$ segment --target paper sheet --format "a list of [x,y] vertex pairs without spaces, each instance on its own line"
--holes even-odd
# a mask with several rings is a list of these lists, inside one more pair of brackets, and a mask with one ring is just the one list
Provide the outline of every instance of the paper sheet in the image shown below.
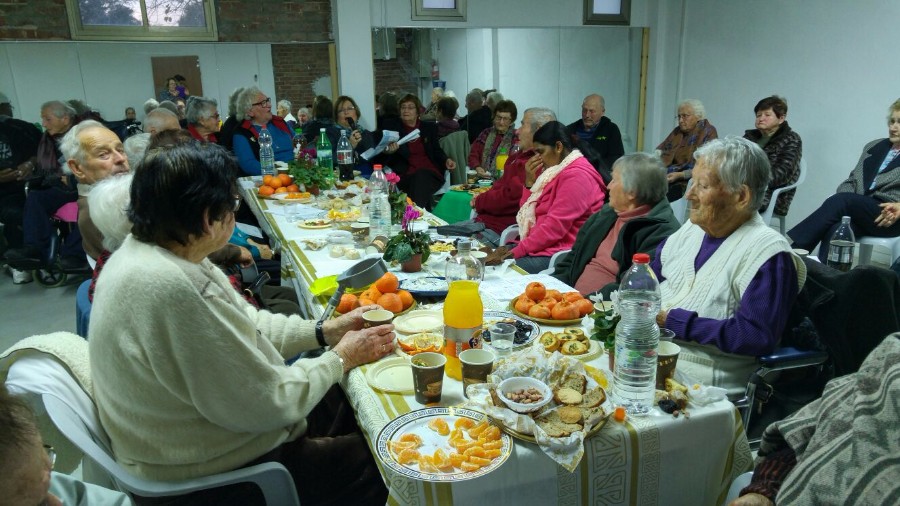
[[528,283],[533,282],[540,282],[544,284],[547,289],[555,289],[563,292],[574,291],[574,288],[546,274],[530,274],[515,278],[486,276],[480,286],[480,292],[491,296],[498,300],[505,301],[509,301],[523,292]]
[[382,138],[378,145],[365,151],[361,156],[363,159],[369,160],[375,156],[383,152],[391,142],[396,142],[399,146],[419,138],[421,132],[417,129],[414,130],[402,138],[399,137],[399,133],[395,131],[385,130],[384,129]]

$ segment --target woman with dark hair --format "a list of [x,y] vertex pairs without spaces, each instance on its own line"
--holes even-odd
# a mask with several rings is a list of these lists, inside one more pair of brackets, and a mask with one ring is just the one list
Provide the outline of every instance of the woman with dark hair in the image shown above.
[[376,129],[378,131],[388,130],[399,131],[402,123],[400,119],[399,100],[396,94],[392,92],[384,92],[378,98],[378,113]]
[[458,101],[453,97],[443,97],[438,101],[436,109],[436,121],[438,129],[438,137],[442,138],[452,133],[459,131],[460,127],[458,122],[455,118],[456,112],[459,106]]
[[[374,146],[372,132],[364,129],[359,123],[361,113],[359,107],[353,98],[348,96],[339,96],[335,103],[334,112],[339,133],[346,132],[348,140],[356,155],[356,168],[360,171],[362,176],[367,178],[372,172],[371,165],[364,159],[360,155]],[[335,165],[337,162],[336,157],[337,143],[334,143],[335,155]]]
[[492,115],[493,126],[481,132],[471,147],[468,159],[468,166],[474,168],[479,177],[493,177],[497,172],[495,161],[496,157],[500,150],[504,150],[509,153],[513,145],[518,142],[515,131],[515,123],[517,116],[517,109],[513,101],[507,100],[501,100],[493,110]]
[[[774,190],[796,182],[800,173],[800,162],[802,155],[802,142],[800,137],[788,124],[786,117],[789,108],[785,99],[776,95],[759,100],[754,108],[755,118],[755,128],[745,131],[744,137],[758,144],[765,152],[770,162],[772,179],[769,185],[759,211],[764,212],[770,204],[770,199]],[[787,215],[795,190],[788,190],[780,194],[775,204],[774,214],[782,216]]]
[[320,129],[325,128],[327,137],[332,145],[333,152],[339,138],[339,130],[335,122],[335,108],[333,103],[329,98],[320,95],[315,98],[313,104],[313,119],[303,128],[303,135],[307,142],[315,145],[320,134]]
[[582,154],[578,147],[578,139],[569,133],[565,126],[556,120],[545,124],[534,133],[532,144],[536,154],[527,161],[525,167],[525,189],[520,200],[521,205],[516,217],[519,228],[519,243],[510,250],[519,266],[530,273],[536,273],[547,268],[551,257],[554,253],[572,248],[578,231],[588,218],[602,207],[608,190],[599,173]]
[[432,198],[435,192],[443,186],[445,179],[445,170],[455,170],[456,163],[445,154],[438,141],[436,124],[431,122],[421,122],[419,118],[422,104],[416,95],[407,94],[400,101],[400,117],[402,122],[399,134],[402,138],[417,128],[421,134],[418,138],[400,146],[396,143],[389,144],[381,158],[385,164],[401,177],[398,187],[403,191],[419,206],[428,210],[432,210]]
[[[128,214],[133,231],[108,261],[97,282],[90,333],[95,402],[118,459],[131,473],[147,479],[174,481],[194,479],[268,461],[280,461],[294,477],[301,503],[329,503],[384,504],[388,493],[338,383],[348,370],[392,353],[393,326],[385,325],[362,330],[361,312],[378,306],[367,306],[322,324],[253,308],[233,289],[224,274],[205,257],[227,243],[234,227],[234,213],[239,203],[231,175],[239,170],[235,161],[223,148],[212,144],[192,142],[149,151],[132,182]],[[174,498],[166,504],[258,504],[262,501],[256,486],[241,484]],[[284,359],[324,346],[332,347],[318,358],[299,360],[286,367]]]

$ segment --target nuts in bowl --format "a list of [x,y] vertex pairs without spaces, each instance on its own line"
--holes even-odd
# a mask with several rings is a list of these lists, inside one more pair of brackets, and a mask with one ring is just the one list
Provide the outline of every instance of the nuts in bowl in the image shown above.
[[512,410],[518,413],[529,413],[537,410],[550,402],[553,398],[553,394],[549,386],[542,382],[533,378],[527,377],[511,377],[504,380],[498,385],[497,390],[498,396],[504,404]]

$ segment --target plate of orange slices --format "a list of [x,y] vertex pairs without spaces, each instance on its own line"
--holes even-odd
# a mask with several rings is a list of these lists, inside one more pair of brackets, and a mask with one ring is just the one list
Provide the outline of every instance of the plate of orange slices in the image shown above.
[[402,336],[398,335],[397,342],[396,353],[404,358],[425,352],[430,352],[441,353],[444,345],[444,339],[442,335],[430,332],[422,332],[406,336]]

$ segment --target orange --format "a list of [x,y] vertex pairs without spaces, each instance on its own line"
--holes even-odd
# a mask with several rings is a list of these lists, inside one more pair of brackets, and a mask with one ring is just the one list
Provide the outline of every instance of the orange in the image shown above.
[[438,448],[435,452],[433,456],[433,460],[436,467],[441,470],[447,472],[452,472],[454,466],[451,461],[448,454],[442,449]]
[[491,464],[491,459],[474,456],[470,456],[467,463],[475,464],[480,467],[484,467]]
[[372,300],[365,297],[364,297],[362,293],[359,299],[359,301],[360,306],[362,306],[375,305],[375,301]]
[[390,311],[394,313],[398,313],[403,310],[403,306],[402,302],[400,298],[397,294],[393,293],[385,293],[377,299],[376,303],[381,306],[385,309]]
[[359,305],[359,300],[355,295],[351,294],[343,294],[340,300],[340,302],[336,309],[340,314],[345,314],[360,306]]
[[570,292],[566,292],[562,294],[564,300],[571,302],[575,302],[584,298],[579,292],[575,291]]
[[538,304],[536,304],[529,310],[528,315],[535,318],[547,319],[551,319],[551,313],[550,309],[545,306]]
[[379,279],[373,284],[380,292],[384,294],[397,292],[399,285],[399,281],[397,277],[393,273],[387,272]]
[[282,187],[276,189],[275,192],[276,194],[287,193],[288,193],[288,189],[287,188],[282,186]]
[[436,417],[427,423],[427,427],[433,430],[439,434],[444,436],[449,435],[450,431],[448,423],[444,419],[440,417]]
[[542,283],[538,282],[530,282],[526,287],[525,291],[525,295],[529,298],[535,301],[538,301],[546,297],[546,288]]
[[401,442],[414,442],[417,446],[422,444],[422,438],[418,434],[412,433],[406,433],[401,436],[400,439]]
[[449,454],[449,458],[452,465],[456,468],[460,468],[463,462],[467,462],[467,457],[454,452]]
[[298,185],[294,184],[291,184],[287,186],[287,190],[290,192],[299,192],[300,190]]
[[402,305],[402,309],[405,310],[412,306],[414,299],[411,293],[405,290],[398,290],[397,293],[401,301]]
[[476,471],[482,467],[481,465],[475,464],[468,462],[462,462],[460,466],[460,469],[466,472],[469,472]]
[[548,309],[552,310],[553,307],[558,303],[557,299],[556,299],[548,294],[549,295],[542,300],[537,304],[544,306]]
[[373,301],[377,301],[382,294],[374,285],[364,291],[360,295],[360,299],[364,298]]
[[493,460],[501,455],[501,450],[499,449],[492,449],[490,450],[485,450],[485,457]]
[[502,440],[494,440],[483,443],[482,446],[486,452],[493,450],[498,450],[502,448],[503,442]]
[[463,452],[465,456],[470,457],[470,461],[472,456],[484,457],[486,451],[480,446],[474,446],[467,449]]
[[263,176],[263,185],[269,186],[269,183],[272,181],[273,177],[272,175],[267,175]]
[[258,194],[261,196],[270,196],[274,193],[274,189],[268,186],[260,186],[258,190]]
[[279,174],[278,177],[282,184],[282,186],[288,186],[292,184],[292,177],[287,174]]
[[561,301],[552,307],[551,314],[554,320],[571,320],[579,318],[579,310],[577,306],[567,301]]
[[414,463],[419,460],[421,456],[419,452],[415,449],[404,449],[398,454],[397,459],[398,463],[404,465]]
[[280,179],[276,177],[272,177],[269,183],[265,183],[269,186],[276,189],[281,187],[284,186],[284,185]]
[[463,417],[459,417],[454,424],[454,427],[459,428],[469,429],[475,425],[475,421],[472,419]]
[[523,294],[519,297],[514,306],[517,311],[524,314],[528,314],[531,307],[535,305],[535,302]]
[[489,427],[488,423],[484,418],[483,420],[467,431],[469,436],[474,439],[476,438]]
[[563,300],[563,296],[561,292],[559,290],[551,289],[546,291],[546,297],[551,297],[555,299],[556,301],[560,301]]
[[437,473],[438,470],[434,463],[433,457],[429,455],[421,455],[418,460],[419,468],[420,472],[427,473]]
[[499,427],[495,426],[490,426],[483,432],[482,436],[487,438],[489,440],[500,440],[500,431]]
[[595,309],[593,304],[590,300],[582,298],[574,303],[578,308],[580,316],[584,316],[591,313]]

